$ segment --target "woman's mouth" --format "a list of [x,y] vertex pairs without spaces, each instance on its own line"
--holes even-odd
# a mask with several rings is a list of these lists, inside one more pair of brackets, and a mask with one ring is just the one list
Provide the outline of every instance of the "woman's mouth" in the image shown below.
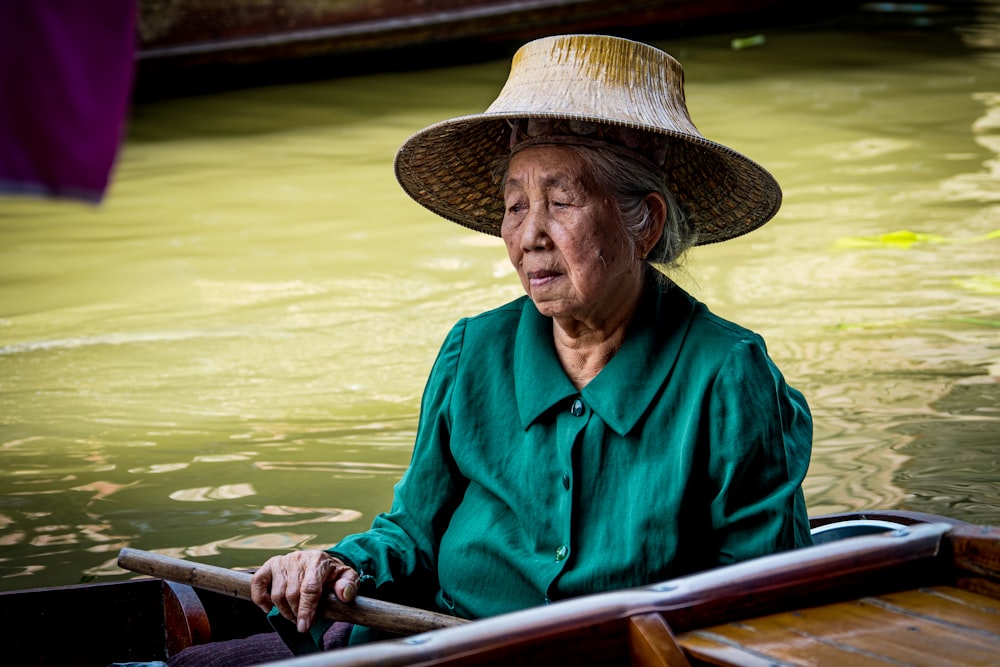
[[561,275],[559,272],[550,270],[537,270],[528,272],[525,274],[529,284],[532,288],[541,287],[555,280]]

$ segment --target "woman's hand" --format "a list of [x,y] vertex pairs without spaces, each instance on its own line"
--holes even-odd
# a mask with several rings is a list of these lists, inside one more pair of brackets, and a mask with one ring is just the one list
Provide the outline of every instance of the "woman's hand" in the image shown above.
[[338,599],[344,602],[351,602],[356,598],[360,576],[351,568],[325,551],[307,550],[270,558],[253,576],[251,582],[251,591],[253,602],[267,612],[276,606],[283,617],[296,623],[299,633],[306,632],[313,624],[325,590],[330,586]]

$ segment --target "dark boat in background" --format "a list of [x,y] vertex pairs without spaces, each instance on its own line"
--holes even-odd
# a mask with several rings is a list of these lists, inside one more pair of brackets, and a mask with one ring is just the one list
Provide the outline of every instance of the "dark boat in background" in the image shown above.
[[848,3],[806,3],[784,0],[601,0],[139,0],[140,62],[175,61],[191,64],[211,62],[251,63],[267,60],[393,49],[436,43],[468,41],[522,41],[554,33],[604,31],[713,20],[720,22],[763,15],[792,17],[825,12]]
[[464,0],[139,0],[137,68],[138,98],[278,82],[438,66],[507,58],[525,41],[548,35],[581,32],[601,33],[640,39],[662,39],[672,35],[759,29],[827,17],[848,11],[859,3],[848,0],[808,3],[789,0]]
[[[943,517],[905,512],[866,512],[813,518],[814,547],[781,553],[640,588],[598,594],[421,634],[414,637],[324,653],[273,664],[336,665],[588,665],[683,666],[794,665],[993,665],[1000,652],[1000,528],[961,523]],[[238,637],[270,629],[262,613],[250,602],[152,577],[127,581],[0,593],[0,621],[5,626],[6,652],[22,665],[68,665],[104,667],[113,662],[161,660],[189,645]]]

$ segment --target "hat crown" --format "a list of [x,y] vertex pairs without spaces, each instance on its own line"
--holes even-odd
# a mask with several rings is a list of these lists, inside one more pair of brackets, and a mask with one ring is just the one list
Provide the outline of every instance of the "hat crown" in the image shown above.
[[484,114],[536,116],[586,119],[661,132],[700,136],[688,113],[684,93],[684,75],[682,65],[667,53],[648,45],[624,39],[597,35],[562,35],[535,40],[521,47],[514,55],[508,79],[498,96]]

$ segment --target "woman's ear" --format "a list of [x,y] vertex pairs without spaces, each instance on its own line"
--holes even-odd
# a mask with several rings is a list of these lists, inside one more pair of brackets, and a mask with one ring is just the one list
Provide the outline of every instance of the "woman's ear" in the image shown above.
[[667,204],[663,195],[657,192],[649,192],[644,199],[648,211],[649,223],[645,228],[639,242],[640,255],[644,259],[653,249],[662,236],[667,215]]

